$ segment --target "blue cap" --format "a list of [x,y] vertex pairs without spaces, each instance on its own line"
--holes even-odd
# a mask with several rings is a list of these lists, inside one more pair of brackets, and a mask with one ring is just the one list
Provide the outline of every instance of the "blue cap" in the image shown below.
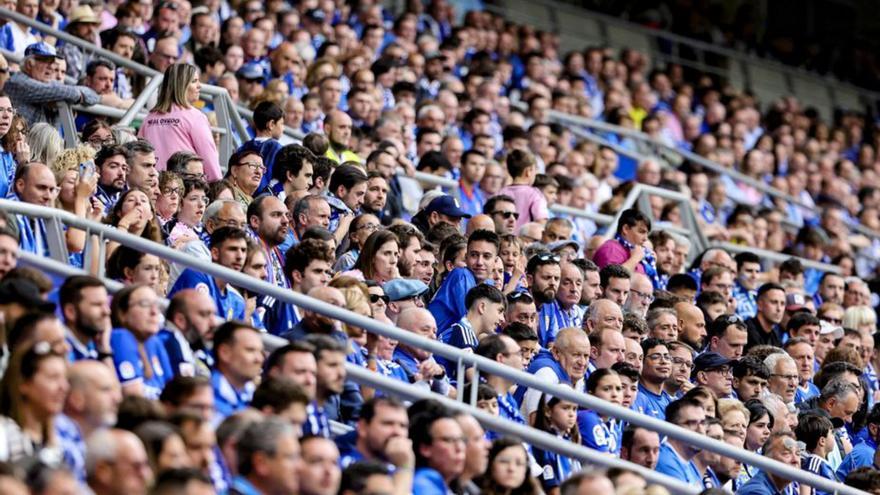
[[717,352],[706,352],[694,358],[693,372],[694,376],[698,372],[716,369],[725,366],[729,366],[736,363],[736,360],[726,358]]
[[423,294],[428,290],[428,286],[419,280],[413,279],[404,279],[400,278],[386,282],[383,287],[384,292],[391,302],[399,301],[419,296]]
[[425,208],[424,213],[427,215],[435,211],[441,214],[457,218],[471,218],[471,215],[461,209],[457,199],[449,195],[442,195],[431,201]]
[[264,79],[265,75],[263,67],[259,63],[253,62],[243,64],[236,73],[236,76],[243,79],[251,80],[260,79]]
[[30,45],[25,49],[24,54],[25,58],[35,57],[54,58],[60,58],[54,46],[44,42],[38,42]]

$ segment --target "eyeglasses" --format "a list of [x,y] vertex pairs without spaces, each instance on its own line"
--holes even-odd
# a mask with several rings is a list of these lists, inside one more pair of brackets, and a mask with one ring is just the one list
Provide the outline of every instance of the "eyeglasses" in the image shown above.
[[209,204],[209,200],[207,197],[203,196],[189,196],[185,198],[183,198],[187,201],[199,203],[202,203],[203,205],[207,205]]
[[260,170],[261,172],[265,173],[266,169],[267,168],[263,165],[257,162],[243,162],[236,165],[242,166],[246,166],[255,171]]
[[655,298],[653,294],[647,293],[642,292],[634,290],[631,290],[630,292],[644,301],[649,303],[654,301]]
[[522,298],[526,298],[528,300],[525,302],[530,302],[533,298],[529,293],[522,291],[513,292],[507,295],[507,299],[509,302],[513,302],[517,301]]
[[514,211],[497,211],[492,214],[495,215],[499,215],[506,219],[511,219],[509,218],[518,219],[519,217],[519,213]]
[[221,226],[231,227],[238,228],[244,230],[248,225],[244,222],[239,222],[233,219],[226,219],[216,218],[215,221]]
[[728,366],[724,366],[710,369],[706,369],[705,372],[710,373],[715,372],[723,374],[728,374],[731,372],[731,368]]
[[736,324],[744,324],[743,320],[737,315],[732,314],[728,315],[723,315],[719,316],[717,320],[721,321],[726,326]]
[[373,304],[377,303],[381,300],[386,304],[390,303],[390,298],[386,295],[370,294],[370,302]]
[[157,300],[143,300],[130,303],[130,307],[136,307],[144,309],[151,309],[158,308],[161,303]]
[[163,194],[170,196],[173,195],[179,195],[180,193],[180,188],[178,187],[172,187],[174,188],[169,188],[163,191]]
[[354,230],[367,230],[371,232],[373,232],[377,231],[380,227],[380,225],[375,223],[370,223],[359,226]]
[[688,361],[682,358],[677,357],[673,357],[672,362],[674,365],[681,366],[683,365],[690,369],[694,366],[692,361]]
[[[15,114],[15,110],[13,107],[3,108],[5,107],[0,107],[0,113],[4,113]],[[3,71],[0,71],[0,73],[3,73]]]
[[102,139],[96,136],[93,136],[88,139],[89,144],[96,146],[107,147],[111,146],[115,144],[115,139],[112,137]]
[[842,319],[836,318],[832,318],[824,316],[819,318],[833,325],[841,326],[843,322]]

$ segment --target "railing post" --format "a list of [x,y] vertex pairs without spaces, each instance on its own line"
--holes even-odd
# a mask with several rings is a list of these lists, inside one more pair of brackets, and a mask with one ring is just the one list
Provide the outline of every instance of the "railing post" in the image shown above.
[[231,127],[229,127],[229,111],[224,98],[220,95],[213,95],[212,101],[217,121],[219,127],[228,129],[230,132],[221,133],[219,149],[219,159],[224,175],[228,166],[229,159],[233,152],[233,148],[231,132]]
[[59,120],[66,148],[72,148],[76,147],[79,141],[72,109],[66,102],[58,102],[57,107],[59,111]]
[[67,248],[65,234],[60,221],[58,218],[51,217],[42,220],[45,227],[46,239],[44,239],[49,249],[50,256],[57,261],[65,263],[69,262],[69,256]]
[[164,74],[158,74],[153,76],[149,82],[137,97],[133,103],[117,123],[117,125],[130,126],[137,115],[145,106],[147,102],[157,91],[164,78]]

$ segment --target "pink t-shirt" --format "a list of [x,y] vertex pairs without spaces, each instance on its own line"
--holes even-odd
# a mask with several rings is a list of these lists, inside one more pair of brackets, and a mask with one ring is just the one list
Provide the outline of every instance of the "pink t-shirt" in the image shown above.
[[542,221],[549,218],[549,213],[546,199],[542,193],[536,187],[525,185],[511,185],[503,188],[498,194],[507,195],[514,199],[516,208],[519,215],[516,226],[518,228],[524,224],[535,221]]
[[[614,239],[609,239],[602,244],[596,251],[593,256],[593,262],[601,269],[608,265],[615,264],[621,265],[629,260],[629,252],[621,243]],[[636,267],[636,272],[644,273],[644,268],[640,262]]]
[[151,143],[156,148],[157,169],[161,171],[166,169],[166,164],[170,156],[179,151],[190,151],[200,156],[204,161],[204,168],[206,180],[210,182],[216,181],[222,178],[219,162],[219,154],[213,138],[211,127],[206,115],[196,108],[184,108],[175,105],[169,113],[150,112],[147,116],[139,131],[138,135]]

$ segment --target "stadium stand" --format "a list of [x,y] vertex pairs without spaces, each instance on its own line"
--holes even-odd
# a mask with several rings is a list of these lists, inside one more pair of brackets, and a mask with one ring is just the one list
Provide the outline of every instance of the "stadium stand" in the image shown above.
[[[22,0],[0,13],[0,253],[0,325],[4,329],[0,411],[0,484],[2,493],[180,494],[492,493],[557,494],[607,492],[696,494],[713,488],[741,494],[876,493],[880,477],[873,456],[880,431],[875,343],[880,218],[874,137],[862,114],[849,112],[830,124],[788,96],[766,107],[735,86],[645,63],[651,39],[591,17],[609,47],[560,52],[558,35],[542,30],[544,4],[525,5],[527,17],[504,16],[439,0],[393,9],[377,4],[169,1],[67,7]],[[808,78],[794,84],[813,103],[824,87]],[[592,31],[568,42],[592,44]]]

